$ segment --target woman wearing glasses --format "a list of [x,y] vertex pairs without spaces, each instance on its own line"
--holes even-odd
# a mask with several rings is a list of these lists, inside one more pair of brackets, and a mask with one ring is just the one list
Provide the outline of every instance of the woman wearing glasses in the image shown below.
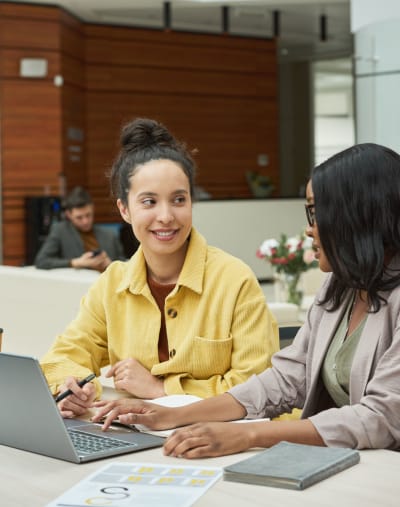
[[[196,423],[176,431],[165,443],[165,454],[193,458],[234,453],[253,447],[268,447],[282,440],[307,444],[359,448],[400,449],[400,171],[400,156],[389,149],[375,144],[361,144],[339,153],[316,168],[307,187],[307,233],[312,239],[316,258],[322,271],[330,272],[293,343],[272,357],[273,367],[220,395],[184,408],[170,409],[128,400],[112,403],[99,402],[97,419],[108,413],[107,426],[113,417],[119,416],[123,422],[142,423],[154,429],[168,428]],[[221,422],[199,422],[204,421],[227,421],[245,417],[251,419],[275,417],[294,408],[303,408],[302,419],[295,421],[254,422],[244,425]]]

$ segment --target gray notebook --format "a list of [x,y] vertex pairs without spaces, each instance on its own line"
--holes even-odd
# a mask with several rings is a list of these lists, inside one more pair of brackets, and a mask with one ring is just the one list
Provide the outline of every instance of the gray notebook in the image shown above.
[[359,462],[360,456],[358,451],[346,448],[321,447],[291,443],[283,441],[276,445],[251,457],[224,468],[223,478],[228,481],[239,482],[283,488],[302,490]]
[[101,425],[82,420],[62,418],[48,386],[37,359],[31,357],[0,353],[0,431],[0,444],[76,463],[80,463],[161,446],[165,439],[160,437],[139,432],[128,428],[112,427],[110,431],[102,432]]

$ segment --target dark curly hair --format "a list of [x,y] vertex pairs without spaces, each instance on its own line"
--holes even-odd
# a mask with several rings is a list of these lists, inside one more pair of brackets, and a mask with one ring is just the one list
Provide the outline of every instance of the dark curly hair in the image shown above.
[[113,165],[110,175],[111,191],[113,196],[120,199],[125,205],[127,202],[127,196],[130,186],[130,179],[139,165],[144,164],[152,160],[157,160],[164,159],[173,161],[181,166],[189,181],[190,191],[192,198],[194,193],[195,164],[185,144],[175,139],[165,126],[155,120],[138,118],[123,127],[120,140],[121,142],[121,149]]

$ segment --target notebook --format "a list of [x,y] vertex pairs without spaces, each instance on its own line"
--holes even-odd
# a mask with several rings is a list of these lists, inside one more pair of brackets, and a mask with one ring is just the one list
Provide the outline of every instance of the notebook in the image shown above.
[[318,482],[344,470],[360,462],[360,456],[357,450],[346,448],[323,447],[293,443],[283,441],[251,457],[228,466],[224,468],[224,480],[282,488],[302,490]]
[[63,419],[60,414],[41,369],[39,362],[36,358],[5,353],[0,353],[0,434],[0,444],[76,463],[81,463],[161,446],[165,439],[161,437],[138,432],[128,428],[112,427],[110,431],[105,432],[101,431],[101,425],[78,419]]

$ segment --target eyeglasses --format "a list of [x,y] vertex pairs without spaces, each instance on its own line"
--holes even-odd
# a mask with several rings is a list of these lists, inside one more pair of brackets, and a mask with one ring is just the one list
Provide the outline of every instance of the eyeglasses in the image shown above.
[[310,227],[313,227],[315,223],[315,205],[313,204],[305,204],[305,209],[307,221]]

